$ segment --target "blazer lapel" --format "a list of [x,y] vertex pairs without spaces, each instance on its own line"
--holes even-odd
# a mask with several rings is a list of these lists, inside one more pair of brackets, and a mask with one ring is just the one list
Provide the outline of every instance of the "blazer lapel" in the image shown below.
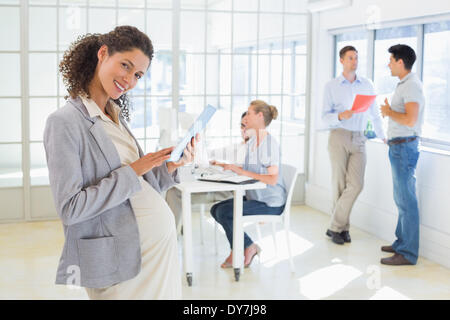
[[95,121],[93,125],[91,126],[90,131],[92,135],[96,141],[111,169],[114,170],[121,167],[120,157],[110,137],[106,133],[101,122],[102,121]]
[[91,118],[86,108],[79,97],[75,98],[76,99],[69,98],[68,102],[75,106],[92,125],[89,130],[97,143],[106,160],[109,165],[111,170],[114,170],[121,167],[120,157],[111,139],[107,134],[104,129],[102,124],[97,117]]

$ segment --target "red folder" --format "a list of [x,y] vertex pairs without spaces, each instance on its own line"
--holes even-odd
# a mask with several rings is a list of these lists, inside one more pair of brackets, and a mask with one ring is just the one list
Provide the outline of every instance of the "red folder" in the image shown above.
[[351,110],[355,113],[359,113],[367,111],[374,101],[376,97],[376,95],[363,95],[357,94],[354,100],[353,105]]

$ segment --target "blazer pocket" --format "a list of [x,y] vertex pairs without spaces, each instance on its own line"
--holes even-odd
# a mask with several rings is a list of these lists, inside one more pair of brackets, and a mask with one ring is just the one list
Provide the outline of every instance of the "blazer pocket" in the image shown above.
[[109,275],[117,271],[118,267],[118,261],[116,249],[115,238],[113,237],[101,237],[103,238],[83,239],[78,239],[77,241],[79,253],[81,277],[90,279],[97,278],[101,278]]

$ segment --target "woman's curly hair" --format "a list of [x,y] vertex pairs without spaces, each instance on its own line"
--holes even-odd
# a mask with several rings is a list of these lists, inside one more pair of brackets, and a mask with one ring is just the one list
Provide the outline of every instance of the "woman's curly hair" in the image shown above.
[[[76,98],[79,94],[85,94],[89,97],[90,95],[88,87],[94,76],[98,61],[97,53],[102,45],[106,45],[108,49],[108,54],[112,55],[117,52],[129,51],[137,48],[141,50],[151,61],[153,57],[153,47],[151,41],[148,36],[133,26],[118,26],[111,32],[104,34],[88,34],[81,36],[74,42],[64,54],[63,58],[59,65],[59,70],[63,78],[63,82],[72,98]],[[118,104],[125,119],[129,122],[129,111],[130,101],[126,93],[113,102]]]

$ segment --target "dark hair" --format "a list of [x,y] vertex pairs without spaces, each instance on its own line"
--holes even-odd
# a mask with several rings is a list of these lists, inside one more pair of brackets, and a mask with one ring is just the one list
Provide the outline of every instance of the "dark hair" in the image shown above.
[[395,60],[397,61],[400,59],[402,59],[404,66],[406,70],[411,70],[414,63],[416,59],[416,55],[413,49],[407,45],[401,44],[396,44],[398,45],[391,46],[388,50],[388,52],[392,54]]
[[343,47],[339,52],[339,55],[341,59],[345,57],[346,52],[351,51],[353,51],[358,52],[355,47],[351,46],[347,46]]
[[[89,97],[90,95],[88,87],[94,76],[96,67],[98,63],[97,53],[101,46],[106,45],[108,49],[108,54],[112,55],[117,52],[123,52],[135,49],[140,49],[151,61],[153,57],[153,47],[151,41],[148,36],[133,26],[117,26],[114,30],[104,34],[88,34],[80,36],[69,48],[65,53],[59,65],[59,70],[63,79],[64,84],[72,98],[76,98],[79,94],[85,94]],[[118,104],[125,119],[129,122],[129,108],[130,102],[126,93],[113,101]]]

